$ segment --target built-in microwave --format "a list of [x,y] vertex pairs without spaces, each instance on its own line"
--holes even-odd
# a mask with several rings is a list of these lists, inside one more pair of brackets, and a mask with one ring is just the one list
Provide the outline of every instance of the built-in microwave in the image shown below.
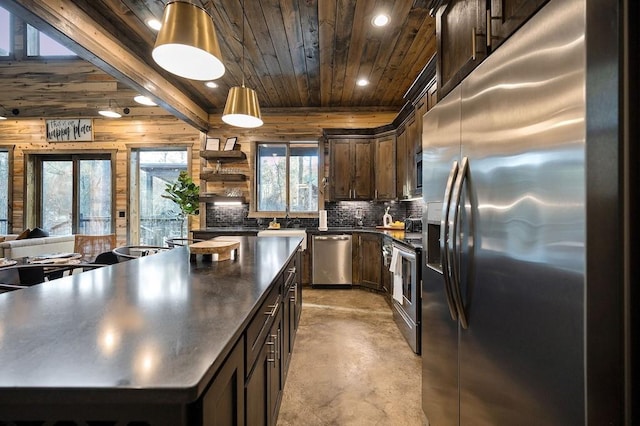
[[415,157],[415,161],[416,167],[415,166],[416,174],[416,181],[415,179],[417,189],[421,189],[422,187],[422,152],[418,152]]

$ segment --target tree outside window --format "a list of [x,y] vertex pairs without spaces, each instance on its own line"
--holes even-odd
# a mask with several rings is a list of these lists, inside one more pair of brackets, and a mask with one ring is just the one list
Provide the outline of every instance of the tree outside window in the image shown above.
[[256,151],[256,210],[261,212],[288,213],[317,212],[318,208],[318,171],[319,149],[317,142],[290,142],[288,143],[258,143]]

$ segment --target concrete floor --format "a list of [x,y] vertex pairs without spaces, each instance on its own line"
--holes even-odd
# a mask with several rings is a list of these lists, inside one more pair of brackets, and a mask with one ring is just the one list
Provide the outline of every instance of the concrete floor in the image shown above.
[[278,419],[278,425],[423,425],[423,416],[421,408],[421,358],[413,353],[393,321],[390,308],[381,295],[359,290],[313,289],[305,287],[303,291],[303,304],[301,320],[295,343]]

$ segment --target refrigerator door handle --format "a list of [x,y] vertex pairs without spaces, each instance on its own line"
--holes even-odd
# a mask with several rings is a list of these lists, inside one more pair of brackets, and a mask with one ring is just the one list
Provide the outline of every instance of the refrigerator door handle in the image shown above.
[[452,189],[459,171],[458,162],[454,160],[446,185],[442,210],[440,233],[440,245],[442,264],[442,269],[445,285],[445,291],[447,302],[452,320],[456,321],[458,317],[452,292],[452,271],[449,264],[448,241],[450,234],[447,220],[451,204]]
[[464,157],[456,181],[451,198],[451,202],[453,207],[449,209],[448,225],[450,228],[450,234],[448,242],[449,246],[448,250],[450,267],[452,271],[452,277],[451,284],[453,297],[460,321],[461,326],[466,330],[468,327],[468,320],[461,294],[460,280],[461,272],[460,273],[458,238],[461,238],[458,224],[459,224],[461,206],[460,205],[463,185],[468,175],[469,166],[467,157]]

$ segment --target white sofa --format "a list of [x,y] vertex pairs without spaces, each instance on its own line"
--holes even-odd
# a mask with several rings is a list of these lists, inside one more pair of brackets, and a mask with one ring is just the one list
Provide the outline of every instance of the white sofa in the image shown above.
[[14,259],[24,257],[55,253],[70,253],[74,252],[75,246],[75,235],[55,236],[16,240],[14,235],[7,235],[4,242],[0,242],[0,258]]

